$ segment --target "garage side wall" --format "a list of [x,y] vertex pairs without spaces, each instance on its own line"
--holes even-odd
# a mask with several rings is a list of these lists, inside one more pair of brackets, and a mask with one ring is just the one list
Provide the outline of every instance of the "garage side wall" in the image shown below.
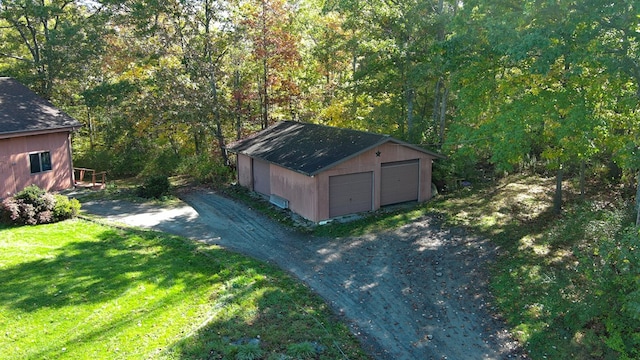
[[271,193],[281,197],[289,201],[289,208],[294,212],[309,220],[316,222],[321,220],[318,217],[318,209],[317,205],[318,201],[317,193],[316,178],[305,175],[271,164]]
[[[68,131],[55,133],[0,139],[0,170],[0,198],[12,195],[26,187],[33,184],[48,191],[57,191],[73,187],[73,172],[70,154],[70,140]],[[31,174],[29,153],[50,152],[52,170]]]
[[251,164],[252,164],[251,158],[247,156],[242,154],[237,154],[237,176],[238,184],[251,190],[253,190],[253,179],[252,168]]

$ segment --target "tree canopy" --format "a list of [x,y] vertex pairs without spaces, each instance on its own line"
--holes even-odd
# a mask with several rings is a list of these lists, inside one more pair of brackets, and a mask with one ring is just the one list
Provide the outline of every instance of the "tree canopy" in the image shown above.
[[561,181],[563,174],[595,172],[604,168],[625,183],[639,170],[638,103],[640,99],[639,5],[633,1],[475,1],[447,1],[275,0],[175,1],[115,0],[93,1],[53,0],[10,0],[0,2],[0,74],[18,78],[87,124],[75,141],[77,162],[110,170],[113,174],[134,175],[143,172],[180,172],[203,159],[226,164],[225,144],[284,119],[312,122],[387,133],[415,144],[443,152],[451,157],[442,176],[467,177],[479,163],[507,172],[534,166],[554,172]]

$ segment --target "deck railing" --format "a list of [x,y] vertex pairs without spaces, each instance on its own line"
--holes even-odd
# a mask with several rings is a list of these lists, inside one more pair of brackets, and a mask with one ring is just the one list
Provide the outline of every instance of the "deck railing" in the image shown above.
[[76,183],[76,186],[88,186],[84,179],[86,175],[91,175],[91,182],[89,183],[92,188],[104,188],[106,181],[106,171],[98,172],[96,170],[87,168],[74,168],[74,175]]

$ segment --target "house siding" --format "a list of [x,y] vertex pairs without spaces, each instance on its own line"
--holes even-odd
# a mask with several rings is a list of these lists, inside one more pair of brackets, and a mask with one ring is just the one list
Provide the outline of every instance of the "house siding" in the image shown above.
[[[2,172],[0,176],[0,197],[10,196],[28,186],[34,184],[48,191],[57,191],[73,187],[73,174],[72,161],[70,155],[70,139],[69,132],[58,132],[49,134],[7,138],[0,140],[0,168]],[[29,153],[49,151],[51,155],[52,169],[41,173],[31,174],[30,169]]]
[[309,220],[318,221],[317,194],[316,177],[311,177],[271,164],[271,193],[286,199],[289,201],[289,208],[294,212]]
[[237,168],[238,184],[249,189],[253,191],[253,182],[252,161],[250,157],[242,154],[237,154]]

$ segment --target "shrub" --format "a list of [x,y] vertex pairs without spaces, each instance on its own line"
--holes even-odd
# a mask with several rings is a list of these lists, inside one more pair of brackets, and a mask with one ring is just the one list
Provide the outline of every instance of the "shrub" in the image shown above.
[[170,189],[170,183],[167,176],[161,175],[154,175],[156,176],[151,176],[146,179],[143,185],[138,188],[138,196],[146,198],[160,198],[163,196],[168,194]]
[[81,206],[79,201],[76,199],[69,199],[68,197],[61,195],[55,195],[55,204],[53,208],[53,215],[54,221],[59,221],[77,216]]
[[30,225],[49,223],[66,219],[76,216],[80,208],[80,203],[75,199],[69,200],[66,196],[49,194],[35,185],[31,185],[16,194],[14,197],[3,200],[0,209],[0,218],[3,222],[15,224]]
[[221,159],[211,157],[207,154],[203,154],[201,155],[194,155],[189,157],[183,158],[181,163],[177,170],[181,174],[188,175],[202,183],[208,183],[214,185],[226,185],[233,177],[233,173],[230,167],[224,165]]
[[32,204],[36,208],[44,206],[44,202],[43,197],[46,193],[45,190],[41,189],[36,185],[29,185],[15,195],[14,198],[17,200],[21,200],[28,204]]

